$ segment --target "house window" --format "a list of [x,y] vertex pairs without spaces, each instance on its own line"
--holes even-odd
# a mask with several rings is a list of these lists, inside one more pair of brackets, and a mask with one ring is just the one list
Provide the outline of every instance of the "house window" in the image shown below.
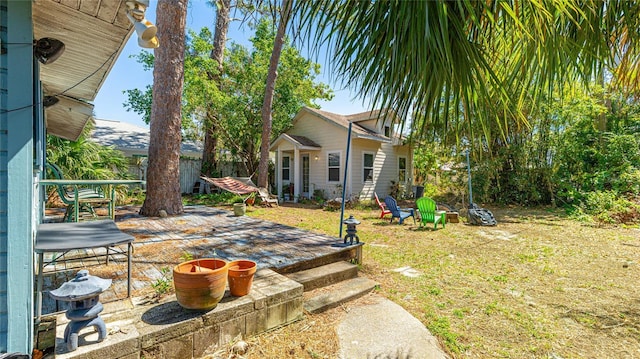
[[283,156],[282,159],[282,180],[285,181],[289,181],[290,179],[290,157],[288,156]]
[[389,137],[390,137],[391,133],[390,128],[390,126],[385,126],[384,129],[384,136]]
[[398,178],[400,183],[402,183],[406,182],[407,163],[406,158],[407,157],[398,157]]
[[363,181],[365,182],[369,182],[373,181],[373,174],[374,154],[372,153],[363,153]]
[[340,182],[340,152],[333,152],[328,154],[328,182]]

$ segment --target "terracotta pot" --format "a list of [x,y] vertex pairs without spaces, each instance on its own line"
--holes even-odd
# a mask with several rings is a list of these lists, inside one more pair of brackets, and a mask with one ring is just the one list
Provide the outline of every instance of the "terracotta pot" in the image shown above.
[[229,263],[228,272],[229,287],[231,295],[236,296],[243,296],[249,293],[257,267],[256,262],[248,260],[236,260]]
[[173,268],[173,279],[177,301],[184,308],[194,310],[209,310],[215,308],[224,295],[227,282],[228,263],[222,259],[203,258],[184,262]]

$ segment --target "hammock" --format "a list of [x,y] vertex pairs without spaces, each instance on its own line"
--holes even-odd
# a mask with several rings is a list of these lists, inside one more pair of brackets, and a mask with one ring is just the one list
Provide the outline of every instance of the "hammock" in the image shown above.
[[208,182],[221,189],[232,193],[240,196],[249,195],[243,200],[245,201],[252,196],[255,192],[259,192],[259,190],[249,177],[239,178],[228,177],[220,178],[210,178],[205,176],[201,176],[202,179]]

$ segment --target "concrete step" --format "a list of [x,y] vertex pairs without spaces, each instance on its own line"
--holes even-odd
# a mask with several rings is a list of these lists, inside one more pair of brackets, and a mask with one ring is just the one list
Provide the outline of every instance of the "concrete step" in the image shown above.
[[344,280],[357,277],[358,269],[356,265],[343,261],[337,262],[293,273],[286,274],[287,277],[303,285],[305,292],[318,288],[333,284]]
[[332,285],[323,288],[317,289],[318,293],[308,298],[303,305],[304,310],[314,314],[322,312],[346,302],[357,298],[368,293],[379,285],[378,283],[365,277],[355,277],[357,278],[348,279]]

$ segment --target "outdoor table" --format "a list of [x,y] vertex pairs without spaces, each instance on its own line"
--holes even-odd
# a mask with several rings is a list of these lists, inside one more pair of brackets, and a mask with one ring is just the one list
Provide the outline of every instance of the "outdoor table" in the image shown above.
[[58,179],[45,179],[38,182],[44,186],[69,186],[73,187],[74,193],[74,214],[73,218],[78,222],[79,208],[79,204],[83,199],[79,195],[79,190],[83,187],[91,187],[102,186],[107,188],[104,192],[109,200],[108,214],[111,219],[115,219],[115,190],[117,185],[128,185],[143,184],[147,181],[141,180],[116,180],[112,179],[106,180],[80,180]]
[[[39,322],[42,310],[43,272],[45,265],[54,263],[71,250],[98,248],[103,247],[107,248],[106,256],[108,265],[109,253],[109,247],[127,244],[127,298],[131,293],[131,254],[134,237],[119,230],[113,220],[94,220],[94,221],[59,223],[41,223],[38,228],[34,249],[38,257],[37,290],[37,318]],[[56,253],[51,261],[45,263],[44,256],[45,252]],[[125,252],[114,250],[114,253],[125,254]]]

